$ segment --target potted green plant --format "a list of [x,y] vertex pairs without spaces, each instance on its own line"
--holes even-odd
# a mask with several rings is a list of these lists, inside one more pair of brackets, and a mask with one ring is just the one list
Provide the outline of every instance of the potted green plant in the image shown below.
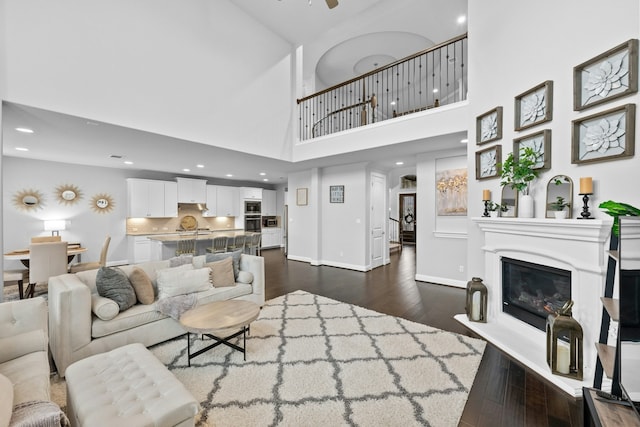
[[509,185],[512,189],[516,189],[521,195],[518,206],[518,216],[530,218],[534,216],[533,199],[530,195],[530,185],[538,176],[538,172],[535,168],[537,161],[537,153],[530,147],[521,147],[517,159],[512,151],[500,166],[501,174],[501,186]]
[[553,211],[556,219],[565,219],[567,216],[567,212],[565,208],[571,205],[565,201],[564,197],[560,196],[556,196],[556,201],[549,203],[549,209]]
[[487,205],[487,209],[489,212],[491,217],[496,217],[500,216],[500,213],[509,211],[508,210],[508,206],[499,204],[492,201],[489,201]]

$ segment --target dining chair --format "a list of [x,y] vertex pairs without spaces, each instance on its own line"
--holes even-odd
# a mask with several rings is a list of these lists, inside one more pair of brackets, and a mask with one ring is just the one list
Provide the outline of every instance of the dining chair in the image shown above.
[[25,293],[26,297],[33,297],[36,285],[39,283],[47,283],[50,277],[66,274],[68,266],[67,247],[67,242],[48,242],[46,243],[34,243],[29,246],[30,253],[29,262],[29,284]]
[[180,234],[180,240],[177,241],[176,256],[188,254],[196,255],[196,248],[197,232],[193,232],[189,233],[184,233]]
[[29,279],[29,270],[25,269],[17,269],[13,270],[3,270],[3,286],[7,286],[7,283],[13,282],[17,282],[19,299],[24,299],[24,294],[23,283]]
[[56,242],[60,242],[61,240],[61,236],[57,235],[58,236],[36,236],[31,238],[31,243],[37,243]]
[[107,235],[104,242],[102,247],[99,261],[93,262],[82,262],[71,265],[69,269],[69,273],[75,273],[81,271],[85,271],[89,270],[98,269],[101,267],[106,266],[107,254],[111,238],[109,235]]
[[223,253],[227,251],[227,242],[228,238],[225,236],[218,236],[214,238],[212,243],[212,247],[207,248],[207,252],[212,253]]

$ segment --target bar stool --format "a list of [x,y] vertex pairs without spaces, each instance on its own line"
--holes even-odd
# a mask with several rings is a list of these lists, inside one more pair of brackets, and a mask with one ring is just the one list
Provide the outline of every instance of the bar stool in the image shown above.
[[208,253],[223,253],[227,251],[227,240],[228,240],[226,236],[218,236],[213,239],[212,245],[213,246],[206,249]]
[[231,251],[241,250],[244,251],[245,243],[245,236],[243,235],[238,235],[233,238],[233,241],[228,243],[228,250]]

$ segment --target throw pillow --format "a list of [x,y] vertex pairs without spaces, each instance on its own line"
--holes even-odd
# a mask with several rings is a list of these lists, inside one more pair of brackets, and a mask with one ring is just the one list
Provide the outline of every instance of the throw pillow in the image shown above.
[[107,321],[112,319],[116,317],[120,310],[118,305],[115,301],[108,298],[103,297],[97,294],[91,294],[92,311],[99,319]]
[[203,291],[210,289],[211,285],[209,281],[209,268],[195,269],[189,264],[190,269],[184,269],[185,266],[161,270],[157,271],[158,299],[174,296]]
[[136,304],[136,297],[135,292],[125,273],[120,269],[116,267],[101,267],[98,271],[96,278],[96,287],[99,295],[113,300],[118,304],[120,312],[126,310]]
[[148,305],[153,303],[155,299],[153,284],[148,276],[145,271],[137,267],[132,270],[130,274],[129,279],[134,290],[138,301],[142,304]]
[[0,426],[8,426],[12,417],[13,403],[14,391],[12,382],[4,375],[0,374]]
[[253,281],[254,277],[253,273],[252,273],[248,271],[240,271],[236,280],[237,282],[245,284],[251,284]]
[[239,270],[240,261],[242,250],[238,250],[236,251],[223,253],[213,254],[206,254],[206,262],[209,263],[222,260],[226,258],[231,257],[233,261],[234,280],[238,276],[240,269]]
[[180,266],[188,264],[192,264],[193,260],[193,255],[191,254],[184,254],[186,255],[182,255],[175,257],[173,257],[169,259],[169,267],[171,268]]
[[229,287],[235,285],[235,281],[233,269],[233,261],[231,257],[228,257],[222,260],[205,264],[210,270],[210,278],[211,282],[214,287]]

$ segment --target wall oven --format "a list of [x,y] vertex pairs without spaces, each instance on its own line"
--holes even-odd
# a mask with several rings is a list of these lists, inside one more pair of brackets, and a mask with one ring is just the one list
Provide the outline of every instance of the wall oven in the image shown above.
[[247,215],[256,215],[260,216],[261,212],[261,201],[251,200],[245,200],[244,203],[244,214]]
[[256,232],[260,233],[261,231],[261,216],[259,215],[245,215],[244,220],[245,224],[244,226],[245,232]]

